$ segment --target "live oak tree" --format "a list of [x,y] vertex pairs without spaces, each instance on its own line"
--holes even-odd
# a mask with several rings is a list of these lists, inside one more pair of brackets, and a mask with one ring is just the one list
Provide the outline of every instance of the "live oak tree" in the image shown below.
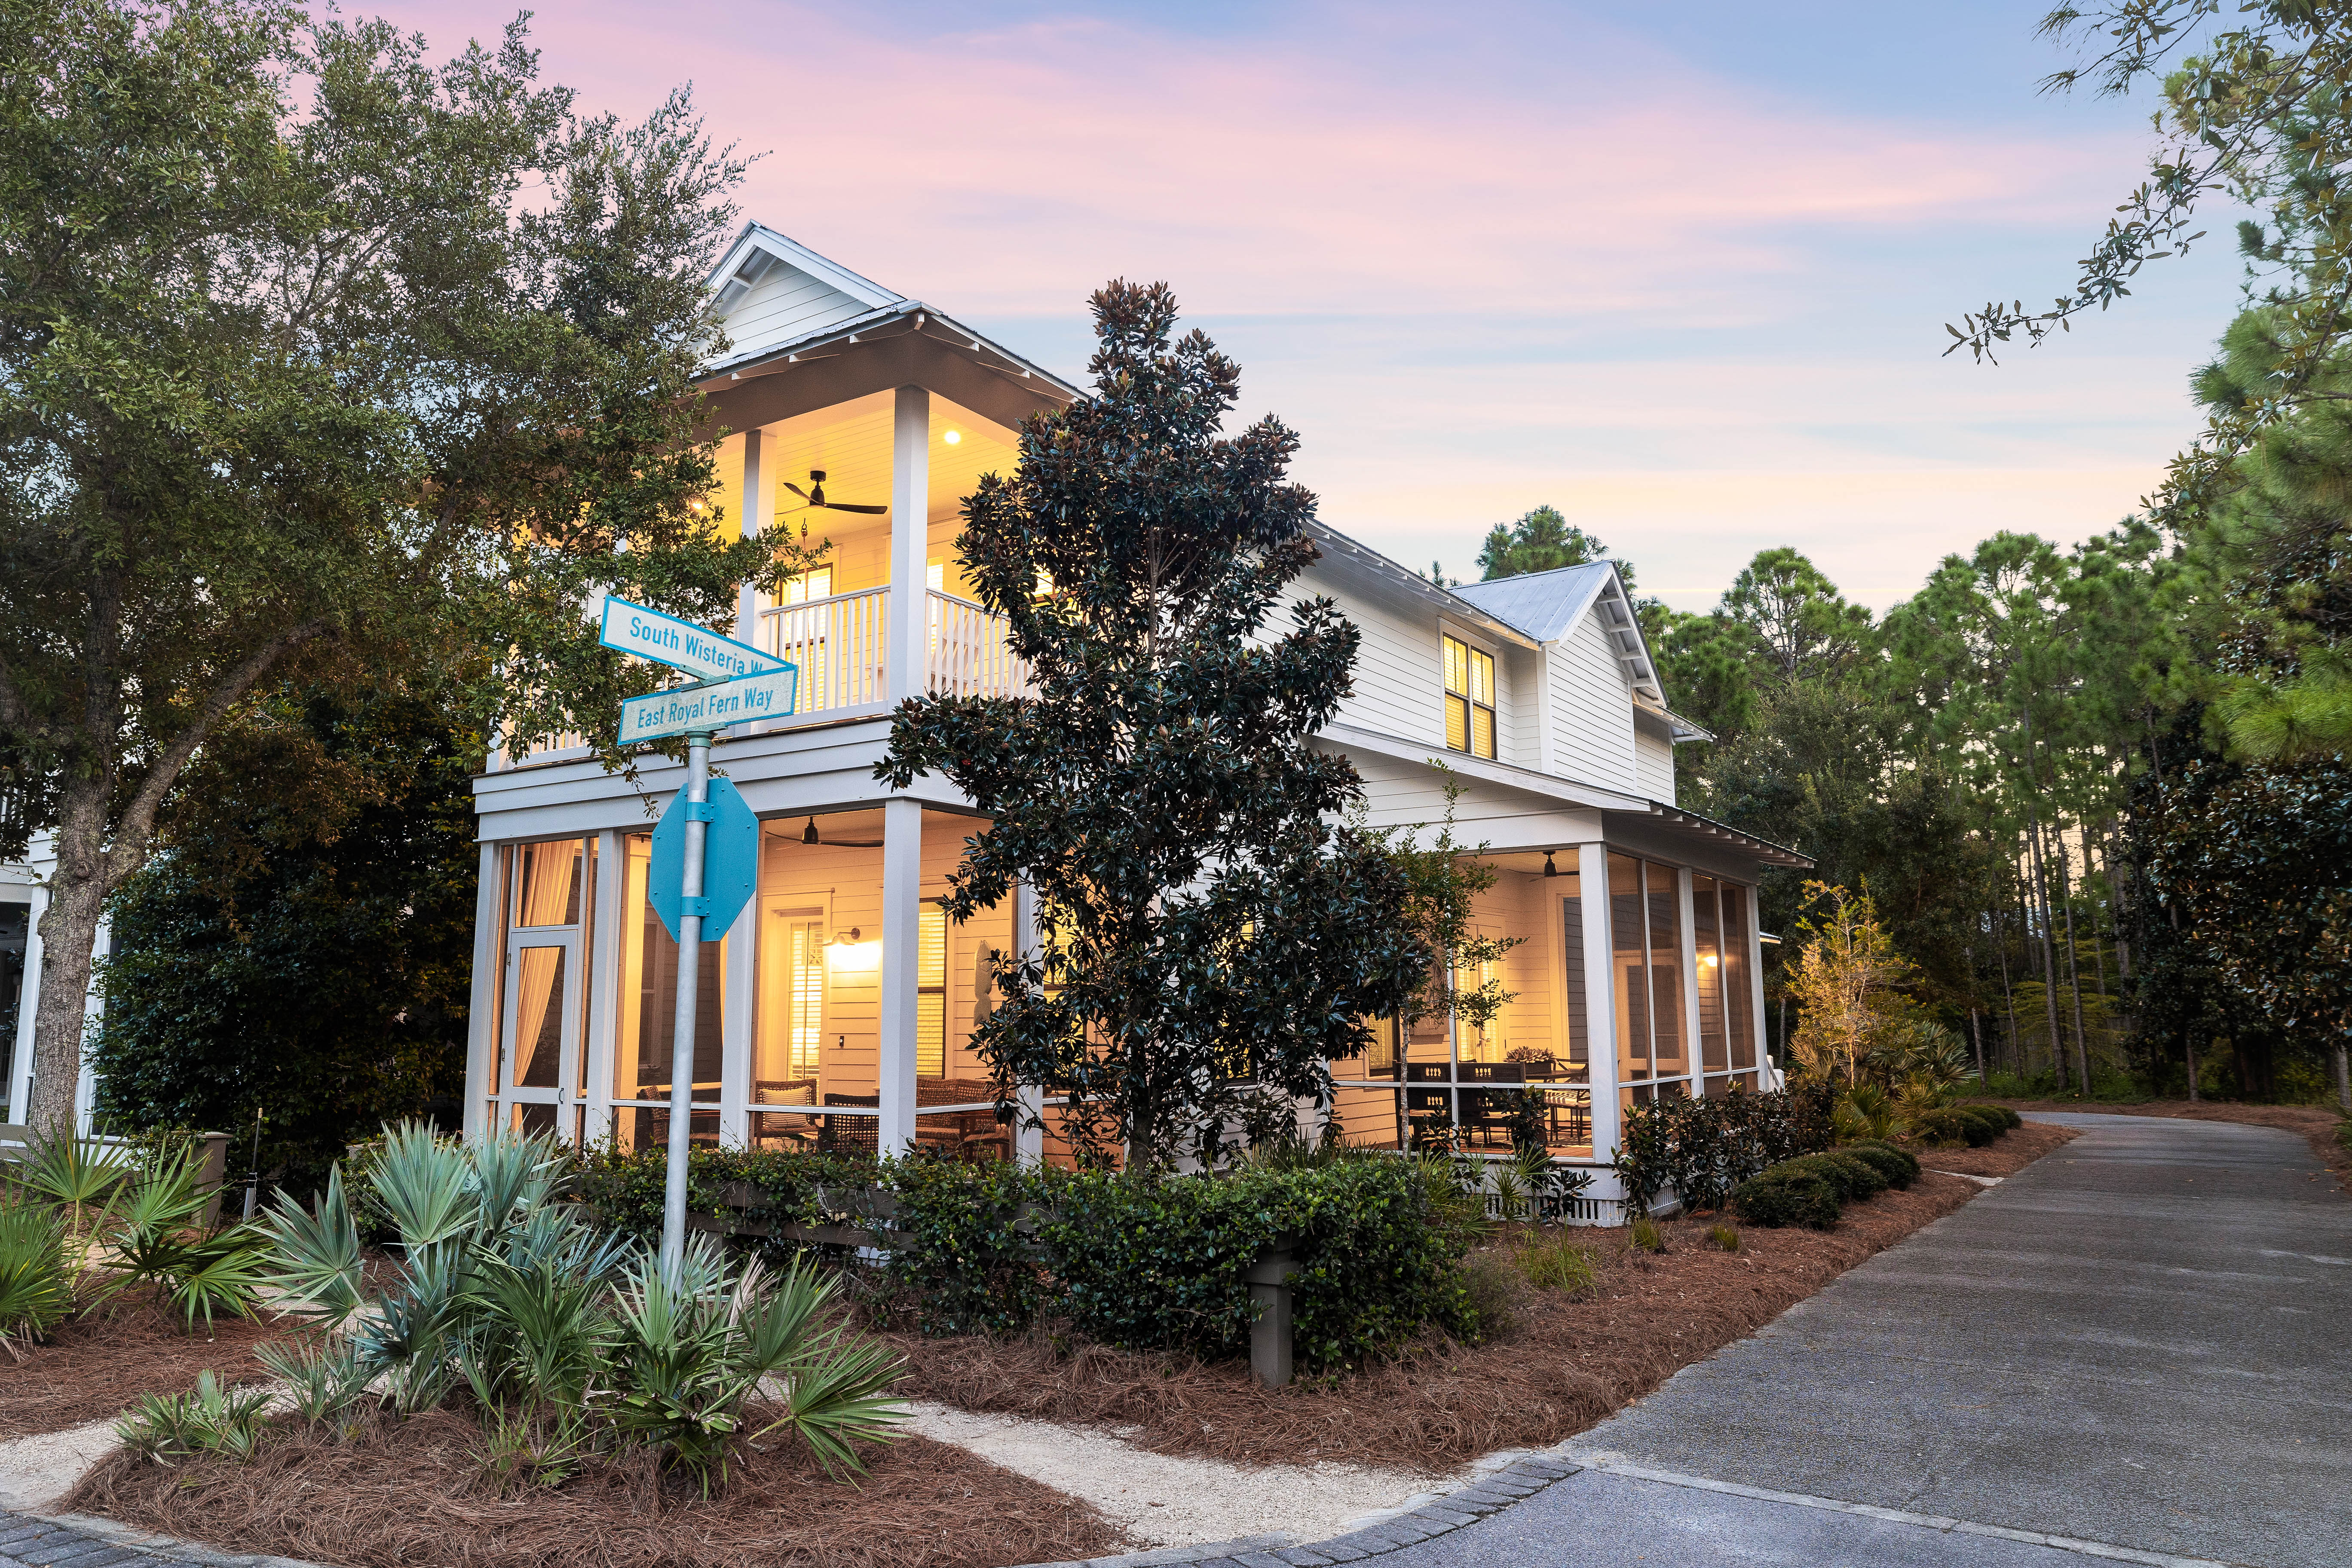
[[1213,1159],[1234,1129],[1264,1115],[1267,1096],[1329,1098],[1329,1063],[1368,1045],[1367,1018],[1408,1006],[1424,975],[1425,952],[1405,917],[1406,879],[1378,844],[1339,820],[1361,791],[1347,760],[1307,744],[1348,695],[1360,634],[1328,598],[1303,599],[1274,621],[1291,583],[1312,560],[1313,497],[1285,477],[1297,439],[1271,417],[1223,437],[1239,370],[1197,331],[1175,340],[1176,305],[1167,287],[1120,282],[1095,294],[1094,396],[1024,423],[1016,473],[986,476],[966,503],[961,550],[983,604],[1006,620],[1012,649],[1033,668],[1034,696],[911,698],[895,713],[889,751],[876,775],[899,788],[925,772],[950,779],[991,817],[951,879],[945,910],[959,922],[1028,884],[1037,899],[1039,949],[998,973],[1003,1003],[974,1037],[1008,1104],[1018,1084],[1070,1097],[1066,1126],[1082,1151],[1153,1167],[1191,1152]]
[[603,586],[694,616],[721,615],[766,558],[754,542],[726,540],[697,506],[713,474],[691,376],[719,339],[702,274],[734,216],[724,199],[742,164],[706,142],[681,93],[638,126],[575,114],[568,90],[539,85],[520,22],[498,43],[429,64],[421,37],[250,0],[0,0],[0,764],[30,804],[18,831],[49,831],[57,858],[43,934],[31,1120],[55,1123],[70,1114],[94,934],[108,896],[144,864],[184,771],[271,681],[398,681],[404,669],[480,672],[453,700],[481,732],[526,736],[586,725],[646,677],[596,648],[585,607]]

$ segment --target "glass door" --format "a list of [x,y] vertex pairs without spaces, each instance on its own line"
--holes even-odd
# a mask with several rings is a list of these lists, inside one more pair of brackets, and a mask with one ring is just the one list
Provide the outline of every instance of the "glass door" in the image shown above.
[[564,1085],[575,1081],[580,1044],[581,971],[578,933],[525,931],[510,937],[507,959],[507,996],[501,1037],[506,1043],[499,1080],[507,1123],[530,1134],[557,1131]]

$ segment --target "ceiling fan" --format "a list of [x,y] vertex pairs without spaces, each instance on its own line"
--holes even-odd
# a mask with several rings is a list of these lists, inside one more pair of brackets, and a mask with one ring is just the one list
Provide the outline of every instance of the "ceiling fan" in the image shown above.
[[887,513],[889,509],[883,505],[854,504],[827,501],[822,486],[826,476],[824,469],[809,471],[811,486],[806,491],[789,481],[782,481],[783,488],[800,498],[812,509],[833,510],[852,513],[876,515]]
[[881,840],[866,841],[829,839],[822,838],[813,816],[809,818],[801,839],[804,845],[848,847],[877,848],[884,847]]

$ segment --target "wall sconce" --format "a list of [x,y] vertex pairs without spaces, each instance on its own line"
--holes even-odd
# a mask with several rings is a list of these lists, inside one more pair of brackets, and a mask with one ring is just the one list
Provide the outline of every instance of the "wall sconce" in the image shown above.
[[829,961],[845,969],[875,969],[879,967],[879,941],[863,941],[861,928],[852,927],[845,932],[837,931],[833,940],[824,945]]

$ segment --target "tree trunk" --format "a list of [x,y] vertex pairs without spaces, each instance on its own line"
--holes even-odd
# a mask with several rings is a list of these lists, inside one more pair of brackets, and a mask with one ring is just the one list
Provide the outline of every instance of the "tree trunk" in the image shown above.
[[2041,942],[2047,1021],[2058,1089],[2063,1092],[2069,1087],[2061,1026],[2055,1000],[2056,971],[2053,915],[2037,812],[2032,808],[2029,794],[2029,847],[2035,895],[2041,912]]
[[1986,1065],[1979,1017],[1979,1010],[1972,1005],[1969,1011],[1970,1032],[1974,1048],[1978,1079],[1980,1086],[1986,1078]]
[[2338,1103],[2341,1110],[2346,1115],[2352,1116],[2352,1065],[2347,1065],[2347,1047],[2340,1039],[2333,1048],[2333,1068]]
[[2184,1038],[2188,1078],[2188,1099],[2193,1103],[2200,1100],[2195,1047],[2196,1028],[2192,1024],[2185,1033]]
[[2005,1010],[2008,1025],[2008,1041],[2011,1072],[2021,1079],[2028,1076],[2024,1071],[2023,1056],[2007,955],[2006,923],[2005,910],[1997,927],[1997,949],[2000,963]]
[[2053,835],[2061,895],[2065,914],[2069,984],[2072,1001],[2078,1085],[2085,1094],[2091,1088],[2079,976],[2079,957],[2072,906],[2072,883],[2070,861],[2063,841],[2063,832]]
[[25,1123],[44,1133],[71,1132],[85,1040],[88,994],[92,974],[95,942],[108,891],[103,838],[108,800],[103,784],[79,782],[68,784],[55,840],[57,865],[49,885],[47,905],[39,924],[43,958],[34,1024],[34,1076]]

